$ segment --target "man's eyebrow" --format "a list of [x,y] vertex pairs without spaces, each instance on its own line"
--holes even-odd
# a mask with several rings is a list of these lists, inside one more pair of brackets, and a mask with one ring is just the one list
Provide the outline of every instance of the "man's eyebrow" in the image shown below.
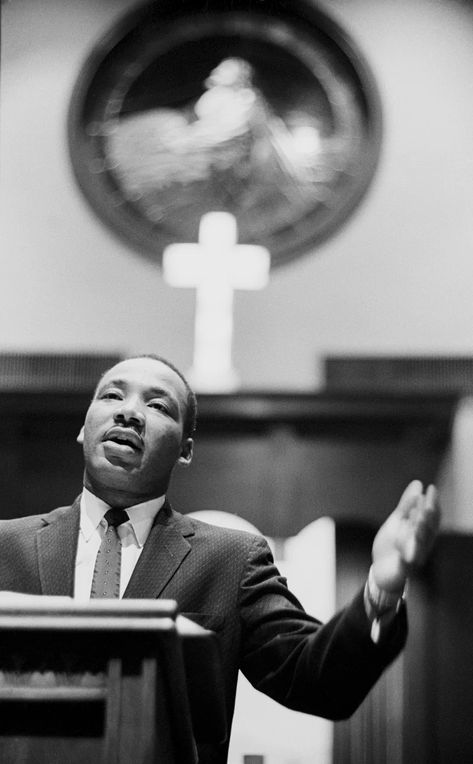
[[126,386],[126,382],[122,379],[112,379],[106,381],[104,380],[100,380],[97,386],[96,391],[98,392],[104,388],[111,386],[124,387]]

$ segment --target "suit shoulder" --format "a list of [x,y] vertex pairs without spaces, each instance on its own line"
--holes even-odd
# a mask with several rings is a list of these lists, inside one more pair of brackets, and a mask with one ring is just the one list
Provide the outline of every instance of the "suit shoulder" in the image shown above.
[[[248,550],[254,547],[268,547],[267,542],[263,535],[255,531],[226,526],[219,524],[218,525],[209,520],[202,520],[195,517],[185,516],[187,522],[191,524],[195,536],[206,540],[221,547],[238,548],[242,550]],[[229,521],[232,522],[231,515]]]
[[40,528],[58,518],[62,515],[74,510],[74,506],[63,506],[46,513],[31,515],[15,518],[0,520],[0,533],[4,534],[15,533],[20,533],[29,530],[35,530]]

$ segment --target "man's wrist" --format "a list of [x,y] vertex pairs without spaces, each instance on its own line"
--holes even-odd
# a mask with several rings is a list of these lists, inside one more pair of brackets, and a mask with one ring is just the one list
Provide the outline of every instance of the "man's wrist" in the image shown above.
[[366,595],[369,603],[376,615],[381,615],[386,611],[398,608],[406,594],[407,582],[396,592],[390,592],[378,586],[375,579],[373,567],[371,565],[369,572],[366,587]]
[[371,566],[368,576],[364,591],[364,601],[366,613],[371,625],[371,638],[376,644],[380,638],[382,620],[391,620],[399,610],[405,599],[407,586],[407,580],[402,591],[395,593],[384,590],[377,586],[374,576],[373,569]]

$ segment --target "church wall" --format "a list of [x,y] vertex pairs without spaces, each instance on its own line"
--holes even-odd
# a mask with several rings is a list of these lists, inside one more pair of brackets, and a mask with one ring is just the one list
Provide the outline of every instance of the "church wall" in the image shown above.
[[[473,68],[473,12],[470,6],[449,0],[334,0],[325,4],[357,41],[375,73],[384,106],[384,144],[379,168],[366,200],[339,233],[314,252],[275,271],[266,291],[236,295],[234,360],[246,388],[309,390],[322,384],[321,358],[327,353],[436,353],[469,354],[473,353],[472,247],[471,198],[473,101],[471,79]],[[65,122],[69,96],[80,66],[92,44],[135,0],[18,0],[2,5],[0,192],[2,218],[0,279],[3,286],[0,304],[0,350],[163,352],[186,369],[192,357],[194,293],[190,290],[174,290],[164,284],[158,267],[133,253],[100,224],[77,189],[69,166]]]

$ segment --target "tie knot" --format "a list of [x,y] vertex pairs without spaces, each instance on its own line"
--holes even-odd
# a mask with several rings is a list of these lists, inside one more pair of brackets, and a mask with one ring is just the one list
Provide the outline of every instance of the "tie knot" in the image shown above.
[[118,508],[110,508],[105,514],[104,516],[109,526],[117,527],[122,524],[126,522],[129,518],[128,513],[124,509]]

